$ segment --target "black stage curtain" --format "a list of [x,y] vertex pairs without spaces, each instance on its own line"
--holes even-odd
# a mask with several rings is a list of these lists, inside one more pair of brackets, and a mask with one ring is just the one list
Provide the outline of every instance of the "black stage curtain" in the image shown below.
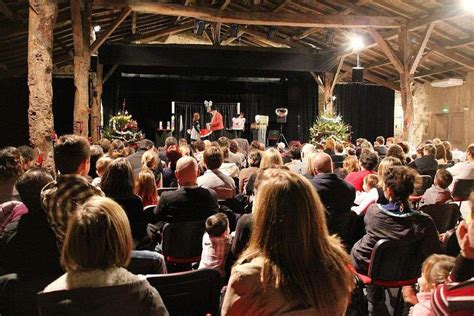
[[[251,140],[249,129],[250,125],[254,120],[255,115],[270,115],[270,124],[268,130],[275,129],[280,130],[280,126],[276,121],[275,108],[286,106],[289,110],[288,123],[282,125],[282,129],[288,141],[295,139],[307,142],[309,135],[309,128],[314,120],[317,112],[317,86],[309,75],[303,74],[291,78],[268,82],[248,82],[225,80],[198,80],[163,78],[134,78],[124,77],[110,78],[104,90],[103,102],[107,120],[121,108],[124,98],[126,102],[126,108],[138,122],[148,138],[154,139],[159,120],[165,125],[171,118],[171,101],[201,104],[195,109],[191,107],[186,112],[186,120],[195,111],[201,112],[202,127],[210,121],[211,116],[207,113],[202,114],[200,109],[204,110],[204,100],[210,100],[215,104],[219,103],[228,104],[240,103],[240,109],[244,112],[247,119],[245,135]],[[230,128],[232,124],[231,119],[237,114],[220,108],[226,118],[225,128]],[[178,124],[179,113],[176,118]]]
[[393,136],[394,130],[394,91],[384,87],[369,85],[357,84],[344,84],[335,86],[335,93],[336,99],[335,103],[336,111],[341,114],[345,122],[352,126],[352,134],[351,136],[354,143],[357,138],[365,138],[373,142],[377,136],[382,136],[386,137]]

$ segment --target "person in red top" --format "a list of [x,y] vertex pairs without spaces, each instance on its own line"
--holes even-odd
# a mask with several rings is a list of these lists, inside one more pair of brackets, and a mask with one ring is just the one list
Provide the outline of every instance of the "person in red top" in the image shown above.
[[368,149],[364,149],[361,153],[359,161],[361,167],[361,171],[353,172],[349,173],[345,179],[345,181],[353,185],[357,191],[363,191],[363,180],[367,175],[371,174],[375,174],[376,172],[375,170],[379,162],[378,154]]
[[220,137],[224,136],[223,131],[224,131],[223,118],[222,114],[218,112],[216,108],[213,107],[210,113],[212,116],[210,124],[210,128],[213,133],[212,134],[212,139],[215,140],[219,139]]

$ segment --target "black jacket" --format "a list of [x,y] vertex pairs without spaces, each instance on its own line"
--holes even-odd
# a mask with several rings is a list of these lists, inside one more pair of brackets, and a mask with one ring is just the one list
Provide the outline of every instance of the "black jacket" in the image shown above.
[[438,163],[433,155],[429,155],[428,156],[424,156],[417,159],[413,161],[408,165],[413,168],[414,168],[422,175],[430,175],[434,180],[434,177],[438,168]]

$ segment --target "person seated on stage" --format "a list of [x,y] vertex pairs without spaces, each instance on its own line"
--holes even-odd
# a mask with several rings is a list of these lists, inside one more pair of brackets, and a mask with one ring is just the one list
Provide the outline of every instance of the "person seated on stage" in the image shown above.
[[218,213],[208,217],[205,223],[206,231],[202,239],[202,251],[201,260],[199,265],[199,269],[208,268],[217,270],[224,279],[225,275],[227,258],[232,244],[232,238],[229,227],[229,221],[227,217],[224,213]]
[[211,147],[204,152],[204,162],[207,168],[207,169],[202,176],[198,177],[197,184],[204,187],[209,189],[213,189],[217,193],[217,197],[224,200],[233,198],[236,192],[235,188],[236,188],[234,179],[226,174],[220,170],[224,157],[222,150],[218,147]]
[[449,171],[445,169],[439,169],[435,175],[434,184],[429,188],[425,192],[422,197],[421,202],[422,205],[440,204],[444,204],[448,202],[453,200],[449,187],[453,180],[453,178]]
[[100,182],[101,184],[102,177],[105,172],[105,171],[110,164],[113,160],[111,158],[107,157],[102,157],[98,159],[96,163],[96,171],[97,177],[94,178],[91,184],[97,187],[100,187]]
[[359,159],[360,165],[362,169],[361,171],[353,172],[349,173],[345,179],[348,182],[352,184],[355,188],[359,192],[363,191],[362,184],[363,186],[363,180],[367,175],[376,173],[375,171],[377,166],[379,162],[378,154],[372,150],[364,148],[361,152],[360,158]]
[[363,182],[363,186],[364,192],[357,192],[356,197],[354,203],[358,206],[353,206],[351,209],[359,215],[365,215],[366,212],[369,206],[375,203],[377,203],[379,196],[377,189],[377,185],[379,181],[378,175],[373,174],[369,174],[364,178]]
[[[102,197],[93,197],[76,211],[70,221],[66,236],[61,260],[67,272],[47,286],[43,292],[53,294],[57,291],[73,291],[68,300],[59,302],[46,300],[46,304],[51,304],[50,310],[59,310],[64,314],[77,314],[79,310],[81,314],[110,315],[114,314],[135,315],[142,314],[145,310],[147,315],[169,315],[158,292],[149,284],[144,275],[137,275],[125,270],[131,260],[133,244],[129,223],[125,213],[119,205],[111,199]],[[92,304],[84,304],[84,297],[89,297]],[[104,291],[109,287],[111,292]]]

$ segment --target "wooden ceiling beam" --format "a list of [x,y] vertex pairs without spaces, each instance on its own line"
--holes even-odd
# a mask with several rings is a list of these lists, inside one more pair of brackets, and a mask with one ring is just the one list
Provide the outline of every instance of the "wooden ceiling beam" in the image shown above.
[[145,43],[153,41],[159,38],[164,36],[171,35],[184,31],[194,29],[195,25],[195,21],[191,21],[185,23],[181,25],[177,25],[172,27],[163,29],[156,31],[149,32],[134,36],[124,39],[124,43]]
[[276,13],[280,11],[286,7],[291,1],[292,0],[284,0],[271,11],[274,13]]
[[448,64],[450,65],[445,65],[440,67],[431,69],[417,73],[415,74],[415,78],[421,78],[434,75],[443,73],[453,71],[459,70],[464,68],[463,66],[456,64]]
[[5,4],[3,0],[0,0],[0,13],[1,13],[11,21],[16,21],[15,16],[11,9]]
[[403,21],[397,18],[380,16],[358,16],[350,15],[346,16],[334,15],[325,15],[315,16],[312,14],[293,14],[279,13],[257,12],[236,12],[224,11],[210,8],[185,6],[176,4],[160,3],[149,0],[97,0],[93,3],[98,7],[113,8],[121,8],[129,6],[135,11],[139,12],[156,14],[174,16],[185,16],[210,22],[219,22],[227,24],[233,24],[272,26],[305,27],[309,28],[320,27],[349,28],[363,28],[371,26],[381,28],[398,28]]
[[412,64],[410,68],[410,74],[414,74],[420,62],[426,47],[428,43],[428,41],[434,28],[435,24],[434,22],[431,23],[427,25],[427,26],[421,42]]
[[404,72],[404,68],[402,63],[400,59],[389,43],[385,40],[383,38],[374,28],[368,28],[368,30],[370,34],[377,44],[394,66],[399,73],[403,73]]
[[[121,12],[113,22],[109,25],[107,29],[102,32],[99,36],[91,45],[90,54],[94,54],[98,49],[108,38],[121,24],[128,16],[132,11],[131,8],[127,7],[123,8]],[[135,23],[135,27],[136,29],[136,25]],[[136,22],[136,17],[135,20]]]

